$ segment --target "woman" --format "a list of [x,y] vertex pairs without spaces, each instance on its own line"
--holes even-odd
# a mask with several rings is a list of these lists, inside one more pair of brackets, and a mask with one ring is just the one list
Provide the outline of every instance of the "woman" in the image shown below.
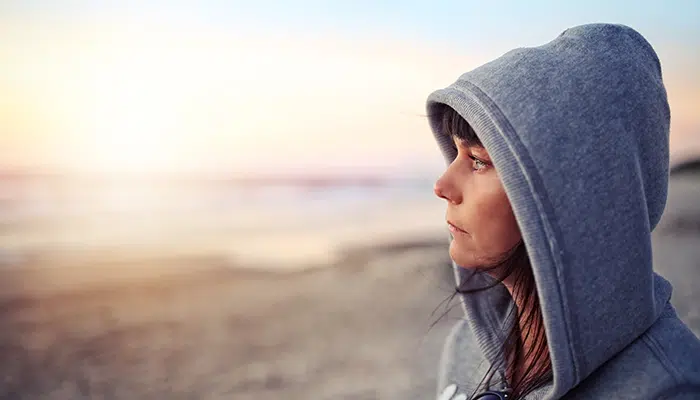
[[593,24],[570,28],[554,40],[539,47],[517,49],[464,75],[449,87],[430,94],[427,104],[430,125],[449,166],[434,186],[436,194],[447,201],[446,219],[451,232],[450,255],[456,266],[457,289],[467,317],[455,326],[444,349],[438,392],[440,399],[695,399],[700,398],[700,342],[677,317],[670,303],[671,285],[652,271],[651,232],[662,214],[667,196],[669,111],[659,60],[649,43],[638,32],[621,25]]

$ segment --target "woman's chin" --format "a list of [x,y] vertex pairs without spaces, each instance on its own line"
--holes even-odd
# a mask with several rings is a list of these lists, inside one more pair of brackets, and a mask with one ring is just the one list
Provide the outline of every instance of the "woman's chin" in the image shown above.
[[473,268],[477,266],[470,252],[467,251],[460,246],[453,240],[450,245],[449,249],[449,253],[450,257],[454,263],[463,268]]

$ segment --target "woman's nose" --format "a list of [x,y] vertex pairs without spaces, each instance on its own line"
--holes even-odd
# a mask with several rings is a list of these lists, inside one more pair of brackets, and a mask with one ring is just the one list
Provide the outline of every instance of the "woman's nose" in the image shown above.
[[461,203],[462,199],[461,193],[457,189],[449,180],[447,176],[444,174],[435,182],[434,187],[434,192],[437,197],[444,199],[453,204],[457,204]]

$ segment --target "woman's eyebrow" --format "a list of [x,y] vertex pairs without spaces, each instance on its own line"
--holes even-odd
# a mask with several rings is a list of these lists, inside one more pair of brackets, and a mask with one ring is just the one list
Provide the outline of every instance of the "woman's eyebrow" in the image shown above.
[[491,159],[489,154],[486,150],[482,145],[474,145],[469,147],[469,150],[477,156],[477,158],[488,160],[490,160]]

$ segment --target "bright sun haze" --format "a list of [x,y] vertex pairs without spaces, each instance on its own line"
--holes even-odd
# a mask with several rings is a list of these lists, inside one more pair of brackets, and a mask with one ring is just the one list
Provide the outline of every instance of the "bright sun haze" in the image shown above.
[[[480,24],[454,24],[450,17],[431,7],[416,5],[400,15],[384,15],[391,9],[364,5],[352,10],[340,6],[318,9],[313,13],[301,13],[302,5],[267,8],[263,6],[205,2],[201,6],[161,7],[152,4],[132,9],[74,6],[38,8],[17,4],[0,6],[0,69],[0,167],[37,166],[95,171],[206,170],[227,171],[311,169],[315,171],[372,168],[439,170],[443,164],[426,126],[424,99],[434,88],[446,86],[462,73],[517,46],[540,44],[570,25],[587,22],[591,14],[572,5],[560,10],[559,18],[536,22],[541,5],[511,6],[530,17],[527,30],[519,29],[519,22],[485,7],[473,11],[481,15]],[[632,11],[601,3],[595,6],[597,19],[610,19],[635,26],[648,36],[661,56],[673,114],[672,152],[700,151],[700,118],[695,111],[700,103],[700,60],[697,56],[698,35],[693,35],[695,8],[681,14],[665,13],[664,29],[658,29],[658,15],[641,8]],[[450,5],[456,16],[470,8],[457,2]]]

